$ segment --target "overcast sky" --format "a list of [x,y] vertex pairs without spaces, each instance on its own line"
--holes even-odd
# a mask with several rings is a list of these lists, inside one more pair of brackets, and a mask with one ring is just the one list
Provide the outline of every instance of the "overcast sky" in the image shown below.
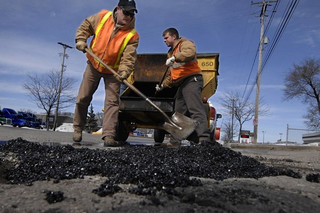
[[[243,95],[246,87],[247,95],[256,79],[258,58],[254,61],[258,47],[260,32],[260,16],[261,7],[257,4],[252,5],[250,0],[160,0],[136,0],[138,12],[136,16],[136,28],[140,36],[140,42],[137,53],[165,53],[168,49],[163,41],[162,34],[163,30],[169,27],[176,27],[182,36],[195,42],[198,53],[220,53],[219,81],[217,93],[209,99],[219,112],[223,114],[223,118],[219,120],[219,126],[228,121],[228,116],[224,112],[220,105],[225,93],[237,91]],[[17,110],[31,110],[35,112],[44,112],[31,101],[23,87],[27,74],[45,74],[52,70],[60,70],[62,58],[59,54],[64,50],[56,42],[62,42],[75,47],[74,38],[77,28],[85,18],[104,9],[112,10],[119,1],[107,0],[92,0],[88,1],[70,0],[0,0],[1,4],[0,11],[0,86],[1,90],[0,101],[1,108],[8,107]],[[262,72],[260,96],[270,110],[269,115],[259,117],[259,141],[263,140],[263,130],[265,142],[270,141],[274,142],[280,138],[285,139],[287,124],[292,128],[298,128],[305,129],[303,115],[308,107],[299,100],[283,101],[283,88],[285,75],[293,68],[293,64],[298,64],[307,58],[319,58],[320,28],[320,0],[300,0]],[[86,63],[86,59],[83,53],[73,49],[67,49],[68,58],[65,62],[67,67],[64,75],[77,79],[74,92],[76,95]],[[274,15],[272,24],[268,30],[269,44],[264,46],[266,54],[272,43],[276,31],[283,19],[288,4],[295,0],[281,0]],[[104,91],[101,84],[92,103],[96,112],[103,108]],[[271,18],[274,2],[268,8],[266,22]],[[243,128],[253,131],[252,122],[247,122]],[[250,102],[255,103],[255,87],[250,97]],[[74,105],[66,110],[73,113]]]

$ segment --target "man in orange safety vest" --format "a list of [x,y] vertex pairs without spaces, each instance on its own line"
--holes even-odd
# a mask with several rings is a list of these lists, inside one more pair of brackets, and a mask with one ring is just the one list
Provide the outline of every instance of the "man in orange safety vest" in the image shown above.
[[74,132],[73,137],[74,145],[81,145],[82,135],[86,122],[88,108],[92,100],[94,94],[98,87],[101,78],[103,78],[105,87],[105,93],[104,114],[102,130],[102,139],[104,142],[104,146],[120,146],[124,144],[115,140],[115,133],[118,120],[120,87],[122,80],[127,78],[133,70],[136,59],[136,51],[139,41],[139,36],[135,29],[135,13],[137,13],[136,5],[134,0],[120,0],[114,11],[103,10],[85,19],[79,27],[77,31],[75,39],[76,43],[76,48],[82,52],[86,52],[88,38],[93,35],[89,48],[92,52],[106,64],[120,74],[114,76],[109,70],[87,53],[87,64],[79,90],[76,102],[73,124]]
[[[179,87],[175,96],[175,111],[191,117],[198,124],[193,135],[192,141],[196,143],[205,144],[210,142],[210,131],[208,127],[208,121],[206,112],[201,99],[201,94],[203,87],[203,78],[201,69],[198,65],[196,57],[196,49],[195,44],[191,41],[179,36],[178,31],[174,28],[168,28],[163,33],[164,41],[169,48],[168,57],[165,64],[169,67],[169,71],[162,84],[160,89],[168,87]],[[178,141],[171,136],[170,140],[166,145],[176,147],[180,145],[180,141]]]

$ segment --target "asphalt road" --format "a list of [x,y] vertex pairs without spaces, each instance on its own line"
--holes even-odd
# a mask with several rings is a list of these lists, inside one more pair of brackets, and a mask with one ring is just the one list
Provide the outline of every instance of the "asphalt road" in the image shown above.
[[[301,174],[303,178],[294,178],[286,176],[265,177],[257,179],[249,178],[233,178],[220,181],[209,179],[202,179],[203,186],[180,188],[183,197],[170,196],[160,193],[151,198],[129,193],[129,185],[121,185],[124,190],[112,196],[100,197],[90,192],[106,181],[101,175],[91,176],[69,180],[62,180],[58,183],[54,181],[36,181],[32,186],[20,184],[0,184],[0,212],[131,212],[238,212],[313,212],[318,212],[320,208],[320,183],[307,181],[306,176],[310,174],[320,174],[320,147],[300,146],[289,146],[241,144],[230,144],[230,148],[257,160],[265,165],[279,169],[290,169]],[[0,126],[0,142],[20,137],[31,142],[67,144],[72,144],[72,132],[56,132],[23,128],[16,128],[8,126]],[[99,135],[83,134],[83,146],[95,149],[101,147],[103,143]],[[64,192],[65,200],[51,205],[44,199],[46,190],[57,192]],[[129,137],[128,141],[132,144],[146,144],[153,145],[153,139],[141,137]],[[2,158],[6,162],[0,165],[0,181],[2,171],[16,161],[11,155],[4,154]]]
[[[72,139],[73,133],[71,132],[66,132],[50,131],[28,128],[23,128],[13,127],[8,125],[0,126],[0,141],[6,141],[20,137],[27,141],[43,143],[47,144],[54,143],[63,144],[65,145],[73,143]],[[99,147],[103,147],[103,142],[101,139],[101,135],[96,135],[90,134],[83,132],[83,139],[81,143],[85,146]],[[153,138],[137,137],[129,136],[127,142],[133,145],[154,145]]]

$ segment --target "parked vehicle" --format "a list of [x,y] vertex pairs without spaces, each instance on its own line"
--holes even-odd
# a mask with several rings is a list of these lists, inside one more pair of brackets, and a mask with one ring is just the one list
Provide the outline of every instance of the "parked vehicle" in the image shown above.
[[209,103],[210,107],[209,111],[210,111],[209,121],[210,137],[211,141],[216,141],[220,140],[220,128],[217,127],[217,120],[220,118],[222,118],[222,115],[216,113],[216,109],[210,104]]
[[16,112],[18,113],[18,117],[21,119],[24,119],[26,122],[26,126],[29,127],[30,127],[29,116],[28,117],[27,113],[20,111]]
[[0,125],[2,125],[6,123],[6,118],[2,117],[0,117]]
[[2,111],[2,115],[6,118],[7,118],[11,119],[12,123],[12,124],[14,127],[18,126],[16,127],[21,127],[28,126],[28,121],[25,119],[24,118],[21,114],[19,115],[15,110],[8,108],[3,108]]
[[30,124],[32,128],[43,128],[41,127],[42,123],[42,119],[36,118],[38,117],[34,114],[29,112],[27,113],[29,116],[30,120]]
[[27,126],[33,128],[40,128],[41,124],[41,121],[38,119],[37,118],[35,114],[28,112],[24,112],[20,111],[19,110],[18,115],[21,115],[27,122]]
[[7,120],[6,118],[2,116],[2,112],[0,109],[0,125],[2,125],[6,124]]

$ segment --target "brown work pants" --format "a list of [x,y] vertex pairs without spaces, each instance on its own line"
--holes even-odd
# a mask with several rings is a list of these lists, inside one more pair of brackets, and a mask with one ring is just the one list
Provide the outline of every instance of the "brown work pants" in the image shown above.
[[185,79],[178,89],[175,98],[175,111],[183,114],[191,118],[198,123],[198,125],[195,130],[199,140],[203,140],[210,141],[210,131],[208,127],[208,116],[202,102],[201,98],[201,94],[203,87],[203,79],[202,75],[195,75],[189,77]]
[[88,109],[93,97],[93,95],[97,89],[99,85],[100,80],[102,77],[104,81],[105,91],[104,116],[103,120],[102,135],[102,139],[106,136],[115,136],[115,128],[118,120],[119,106],[119,97],[120,87],[121,83],[114,78],[112,74],[107,74],[98,72],[88,61],[88,64],[83,75],[83,78],[79,90],[76,102],[74,118],[73,123],[73,127],[75,131],[82,131],[85,127]]

